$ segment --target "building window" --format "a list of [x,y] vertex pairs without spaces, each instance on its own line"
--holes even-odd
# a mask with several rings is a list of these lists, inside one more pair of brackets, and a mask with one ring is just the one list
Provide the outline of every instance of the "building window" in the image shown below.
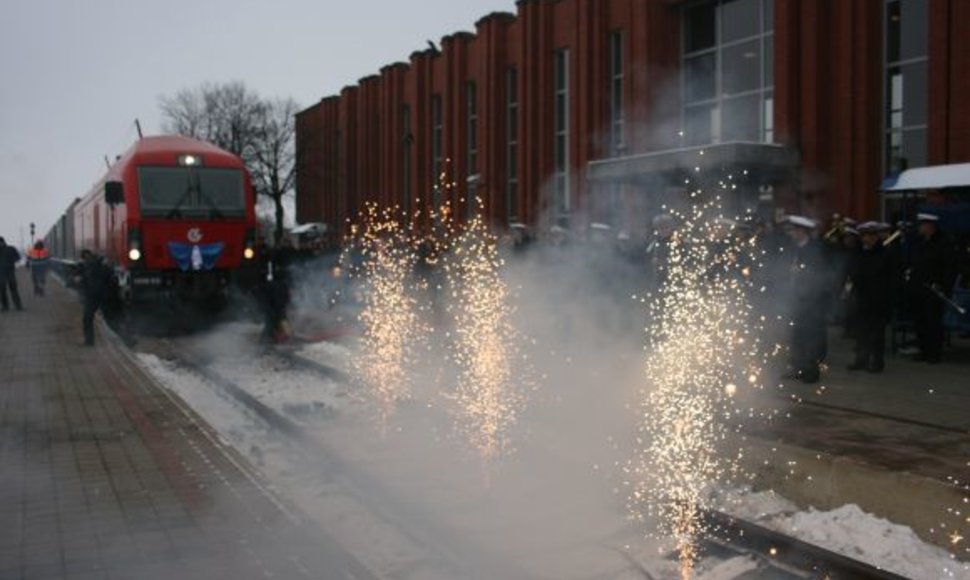
[[469,177],[478,174],[478,138],[477,130],[478,126],[477,105],[477,94],[475,81],[467,82],[466,88],[467,132],[467,173]]
[[432,187],[434,195],[433,201],[435,208],[440,207],[442,199],[442,187],[445,181],[442,175],[443,171],[443,122],[442,101],[440,95],[433,95],[431,101],[431,125],[432,147]]
[[509,68],[507,75],[507,148],[506,153],[507,171],[506,194],[507,218],[510,223],[518,220],[518,206],[519,202],[518,185],[519,119],[518,115],[519,111],[518,82],[517,69]]
[[688,6],[684,11],[683,62],[684,131],[687,145],[695,145],[732,141],[770,142],[774,139],[773,126],[773,0],[712,0]]
[[478,206],[476,200],[478,196],[477,190],[479,177],[478,172],[478,137],[477,130],[478,126],[476,85],[474,81],[469,81],[466,85],[466,103],[467,125],[466,145],[467,155],[466,161],[467,165],[467,192],[466,215],[469,219],[474,216]]
[[886,173],[895,173],[910,167],[926,166],[927,156],[927,135],[928,91],[927,0],[888,0],[885,5],[885,77],[886,81],[884,126],[886,134],[885,149]]
[[624,149],[624,130],[625,114],[623,96],[624,58],[623,49],[623,32],[618,30],[610,33],[610,147],[612,156],[620,155]]
[[564,214],[570,212],[569,168],[569,49],[561,49],[554,52],[554,157],[554,207],[559,213]]
[[412,131],[411,110],[409,105],[404,105],[402,111],[402,177],[403,183],[404,209],[405,213],[410,214],[411,209],[412,187],[412,148],[414,139]]

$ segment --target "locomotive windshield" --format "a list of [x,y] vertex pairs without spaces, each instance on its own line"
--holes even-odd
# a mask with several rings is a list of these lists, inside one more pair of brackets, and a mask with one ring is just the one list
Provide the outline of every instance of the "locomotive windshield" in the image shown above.
[[174,218],[185,217],[241,217],[245,215],[245,198],[242,171],[238,169],[171,167],[139,167],[138,174],[142,215]]

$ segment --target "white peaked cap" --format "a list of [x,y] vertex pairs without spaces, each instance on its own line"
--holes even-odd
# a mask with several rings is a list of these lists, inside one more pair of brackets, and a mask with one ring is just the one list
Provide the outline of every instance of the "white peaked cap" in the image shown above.
[[608,231],[612,229],[610,225],[602,223],[594,222],[589,225],[590,229],[597,230]]
[[816,221],[811,219],[804,216],[796,215],[788,215],[787,218],[787,222],[792,225],[809,229],[814,229],[817,225]]
[[935,214],[929,213],[921,213],[923,212],[917,214],[917,221],[935,222],[939,222],[939,216]]

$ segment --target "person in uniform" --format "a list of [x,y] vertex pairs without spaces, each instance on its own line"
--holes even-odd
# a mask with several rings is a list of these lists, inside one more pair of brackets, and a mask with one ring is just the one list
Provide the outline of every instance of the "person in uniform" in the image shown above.
[[664,287],[667,281],[672,239],[676,229],[676,221],[672,215],[664,213],[656,216],[652,219],[653,233],[653,238],[647,246],[646,251],[650,281],[652,288],[657,291]]
[[919,354],[914,359],[933,364],[941,362],[944,338],[943,316],[945,304],[944,297],[949,294],[952,288],[952,258],[948,241],[938,226],[939,217],[931,213],[919,213],[917,217],[918,221],[918,238],[912,252],[909,281],[914,302],[914,313]]
[[789,285],[791,292],[790,315],[792,326],[789,348],[790,352],[791,377],[806,383],[817,383],[820,377],[820,365],[826,356],[827,348],[825,310],[830,292],[830,276],[827,270],[822,244],[812,236],[817,225],[815,221],[806,217],[792,215],[787,220],[788,232],[793,241],[790,269]]
[[7,245],[4,238],[0,237],[0,309],[5,312],[9,310],[8,290],[16,310],[23,310],[16,280],[15,266],[20,259],[20,253],[12,246]]
[[867,370],[874,373],[882,372],[884,365],[885,343],[885,331],[891,315],[894,280],[892,259],[882,242],[879,233],[879,225],[875,222],[866,222],[858,227],[861,238],[861,249],[853,261],[848,274],[854,313],[852,333],[856,342],[854,362],[848,366],[849,370]]
[[111,300],[111,291],[113,287],[113,272],[100,256],[86,249],[81,251],[81,262],[78,283],[82,293],[83,303],[82,323],[84,336],[84,346],[94,346],[94,330],[93,323],[95,314],[101,309],[103,315]]

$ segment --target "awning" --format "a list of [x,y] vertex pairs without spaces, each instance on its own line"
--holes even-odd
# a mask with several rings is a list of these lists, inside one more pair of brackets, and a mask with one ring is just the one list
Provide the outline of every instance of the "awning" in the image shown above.
[[941,189],[955,187],[970,187],[970,163],[942,165],[910,169],[902,172],[897,176],[887,178],[883,181],[881,189],[885,191],[897,191],[931,189]]
[[295,226],[290,232],[292,235],[323,235],[327,230],[327,225],[324,223],[312,222],[314,223],[308,223]]
[[686,171],[718,169],[754,169],[760,172],[784,175],[799,167],[799,158],[796,150],[790,147],[775,144],[748,142],[728,142],[718,144],[674,149],[636,155],[591,161],[588,165],[587,178],[591,180],[622,181],[652,176],[664,176]]

